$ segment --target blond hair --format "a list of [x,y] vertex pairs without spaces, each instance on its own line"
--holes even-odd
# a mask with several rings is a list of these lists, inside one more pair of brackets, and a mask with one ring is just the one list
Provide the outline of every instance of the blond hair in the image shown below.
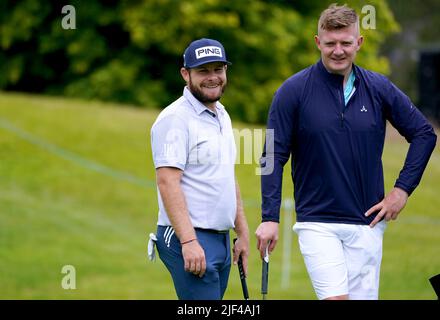
[[321,13],[318,24],[318,35],[321,30],[335,30],[340,29],[351,26],[352,24],[356,24],[357,30],[359,33],[359,19],[357,14],[355,10],[349,7],[345,4],[339,7],[335,2],[326,9]]

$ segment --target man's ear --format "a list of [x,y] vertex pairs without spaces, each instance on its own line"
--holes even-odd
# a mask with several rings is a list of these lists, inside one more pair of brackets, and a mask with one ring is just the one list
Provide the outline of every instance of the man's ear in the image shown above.
[[315,35],[314,38],[316,44],[319,50],[321,49],[320,46],[320,40],[318,35]]
[[190,78],[190,71],[187,69],[183,67],[180,70],[181,75],[184,80],[188,83]]
[[361,46],[362,45],[364,40],[363,36],[359,36],[357,40],[357,44],[358,46],[357,50],[359,50]]

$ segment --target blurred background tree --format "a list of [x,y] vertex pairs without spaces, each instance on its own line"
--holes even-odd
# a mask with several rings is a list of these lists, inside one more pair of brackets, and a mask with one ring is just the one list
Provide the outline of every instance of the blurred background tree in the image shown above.
[[[213,0],[163,0],[113,1],[95,0],[87,1],[71,0],[68,4],[76,8],[76,29],[64,30],[61,25],[63,4],[59,1],[7,0],[2,2],[0,21],[1,48],[0,57],[0,89],[4,90],[33,92],[129,103],[151,108],[164,107],[181,95],[184,83],[179,74],[184,49],[193,40],[204,37],[218,39],[225,46],[229,60],[233,62],[228,74],[229,86],[223,100],[234,119],[257,123],[264,123],[273,94],[283,81],[296,72],[316,62],[319,57],[313,38],[316,32],[319,13],[333,1],[279,0],[243,0],[235,1]],[[360,13],[363,5],[373,5],[376,10],[376,29],[363,30],[366,40],[357,60],[358,65],[387,74],[391,73],[387,57],[380,54],[380,47],[388,35],[399,29],[385,0],[375,0],[367,1],[354,0],[346,2]]]
[[[401,32],[389,35],[385,40],[380,51],[389,58],[391,69],[390,79],[400,87],[405,93],[409,95],[414,102],[419,103],[419,107],[429,115],[436,116],[438,124],[440,121],[440,96],[438,90],[433,89],[440,86],[439,74],[431,76],[431,80],[437,83],[431,84],[424,83],[420,76],[422,65],[420,60],[422,52],[433,53],[435,52],[438,58],[440,55],[440,39],[438,31],[440,27],[440,2],[437,0],[427,0],[422,2],[413,0],[388,0],[389,5],[393,12],[401,27]],[[435,87],[427,92],[429,105],[424,105],[421,99],[421,90],[423,86],[426,91],[428,85]],[[437,110],[427,110],[428,107],[437,108]],[[437,59],[437,69],[440,62]]]

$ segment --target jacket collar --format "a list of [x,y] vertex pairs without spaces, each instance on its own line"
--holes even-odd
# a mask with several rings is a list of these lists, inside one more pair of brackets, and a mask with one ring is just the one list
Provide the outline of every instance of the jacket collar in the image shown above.
[[[343,75],[335,74],[328,72],[324,65],[321,58],[316,64],[317,68],[317,69],[322,77],[331,84],[337,86],[342,86],[344,77]],[[353,62],[352,67],[352,69],[355,77],[355,81],[354,84],[357,88],[359,81],[359,73],[358,68]]]

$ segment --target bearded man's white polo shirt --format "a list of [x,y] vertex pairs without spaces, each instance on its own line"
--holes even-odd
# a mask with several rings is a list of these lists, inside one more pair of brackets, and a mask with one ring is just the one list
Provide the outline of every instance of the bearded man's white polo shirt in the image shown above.
[[[211,111],[193,96],[186,86],[182,96],[161,112],[151,129],[151,141],[155,168],[166,167],[174,167],[183,171],[181,186],[193,226],[197,228],[220,230],[227,230],[233,228],[236,214],[236,192],[234,166],[236,155],[236,150],[230,117],[220,102],[216,102],[216,113]],[[158,225],[167,226],[171,225],[158,189],[159,216]]]

